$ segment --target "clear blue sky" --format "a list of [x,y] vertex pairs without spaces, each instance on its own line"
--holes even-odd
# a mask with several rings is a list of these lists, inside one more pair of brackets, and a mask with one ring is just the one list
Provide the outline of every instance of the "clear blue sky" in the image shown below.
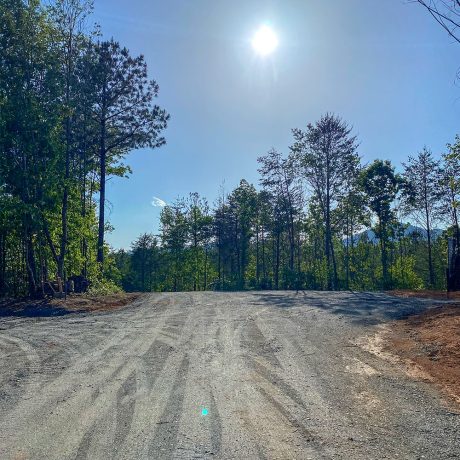
[[[286,152],[291,140],[291,128],[304,126],[326,112],[335,112],[352,124],[361,142],[360,153],[366,163],[378,157],[392,160],[397,165],[426,145],[438,155],[460,130],[460,86],[454,82],[460,63],[460,49],[421,7],[405,0],[95,0],[95,20],[100,23],[105,37],[112,36],[130,49],[133,54],[145,54],[151,75],[160,85],[159,104],[171,113],[171,122],[166,133],[167,145],[158,150],[142,150],[131,153],[127,161],[134,171],[130,179],[111,179],[108,186],[109,218],[115,230],[107,239],[116,248],[127,247],[141,232],[157,232],[160,208],[152,206],[153,196],[168,202],[196,191],[213,201],[223,180],[226,190],[231,190],[243,178],[257,184],[257,157],[273,147]],[[251,37],[260,25],[268,22],[279,35],[279,48],[267,59],[256,57],[250,43]]]

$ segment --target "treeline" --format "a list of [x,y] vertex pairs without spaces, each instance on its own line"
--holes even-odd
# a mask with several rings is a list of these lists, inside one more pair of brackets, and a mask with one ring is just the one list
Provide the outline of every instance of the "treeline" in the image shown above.
[[459,247],[459,232],[457,211],[460,189],[460,141],[459,137],[438,160],[426,147],[402,164],[400,174],[389,161],[377,160],[364,166],[358,153],[358,142],[349,125],[334,114],[325,114],[318,122],[293,131],[293,141],[286,156],[273,149],[259,159],[260,187],[256,188],[244,180],[227,195],[223,190],[212,207],[196,193],[165,207],[161,214],[161,230],[158,236],[144,234],[134,242],[130,251],[119,250],[111,254],[119,272],[113,271],[114,280],[128,290],[184,290],[299,289],[338,289],[371,290],[399,288],[419,289],[424,288],[441,289],[446,287],[447,239],[451,236]]
[[103,281],[112,270],[104,237],[107,225],[105,218],[105,183],[110,176],[125,176],[130,169],[122,160],[130,150],[141,147],[157,147],[165,143],[160,133],[166,126],[168,114],[153,103],[159,91],[156,82],[148,79],[146,63],[143,56],[134,56],[115,40],[103,40],[98,29],[90,30],[86,26],[92,12],[92,3],[87,0],[59,0],[43,3],[38,0],[3,0],[0,4],[0,296],[43,295],[47,289],[62,291],[64,281],[71,277],[79,277],[93,284]]

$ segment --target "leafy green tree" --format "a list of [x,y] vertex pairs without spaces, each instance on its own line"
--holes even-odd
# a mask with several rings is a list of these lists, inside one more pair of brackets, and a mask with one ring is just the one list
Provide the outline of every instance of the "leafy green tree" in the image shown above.
[[210,215],[209,205],[206,199],[202,198],[196,192],[190,194],[186,204],[186,208],[189,230],[190,244],[192,249],[193,265],[193,290],[196,291],[200,289],[200,279],[203,278],[202,288],[206,291],[208,283],[208,259],[209,243],[212,232],[212,219]]
[[428,149],[424,148],[416,157],[409,157],[408,163],[403,163],[404,168],[404,172],[403,176],[406,184],[403,195],[403,202],[407,214],[413,217],[416,223],[426,231],[427,239],[427,254],[429,274],[429,286],[433,287],[435,284],[435,276],[432,252],[432,241],[433,237],[432,232],[434,226],[439,219],[437,208],[440,197],[439,191],[440,171],[440,166],[438,161],[434,160],[432,154]]
[[354,260],[355,256],[355,246],[356,234],[363,231],[366,227],[370,225],[370,218],[366,206],[364,194],[359,184],[359,180],[361,169],[360,165],[355,164],[345,182],[342,195],[339,203],[335,212],[335,220],[339,229],[339,233],[344,239],[345,248],[344,253],[345,283],[345,288],[350,289],[356,275]]
[[[125,174],[129,168],[120,163],[128,151],[141,146],[157,147],[165,141],[159,134],[166,126],[168,115],[153,102],[159,90],[156,83],[148,80],[144,57],[133,58],[115,41],[94,43],[95,34],[87,32],[84,23],[93,8],[89,0],[55,0],[45,6],[38,0],[6,0],[0,4],[0,294],[39,295],[58,290],[63,292],[65,277],[81,275],[102,286],[104,282],[96,260],[96,251],[101,262],[109,249],[104,245],[104,229],[110,225],[104,220],[105,186],[106,176]],[[99,210],[103,217],[97,221],[95,196],[99,191],[102,205]],[[112,260],[107,265],[107,277],[112,276]]]
[[249,184],[246,180],[241,180],[239,185],[229,196],[228,201],[232,219],[235,245],[234,247],[235,251],[236,271],[237,277],[236,284],[239,289],[245,289],[246,285],[246,272],[248,267],[250,243],[252,239],[255,220],[257,203],[257,193],[253,185]]
[[[278,243],[281,236],[280,232],[286,230],[287,232],[289,248],[289,275],[293,275],[297,266],[297,272],[294,276],[298,279],[293,283],[298,285],[300,260],[300,248],[298,236],[298,218],[300,217],[301,199],[301,190],[294,163],[293,158],[283,158],[281,154],[273,148],[265,155],[257,158],[260,166],[259,171],[261,175],[261,184],[268,193],[268,196],[276,197],[276,215],[278,218],[277,230],[280,230],[276,238]],[[277,252],[276,259],[279,260],[279,245],[277,244]],[[297,253],[297,264],[295,264],[296,258]]]
[[352,128],[338,116],[331,114],[325,114],[314,125],[310,123],[304,131],[297,129],[293,129],[294,143],[291,147],[291,151],[296,157],[304,179],[312,191],[323,216],[325,229],[325,250],[328,280],[327,284],[328,290],[337,288],[338,280],[337,269],[333,241],[333,213],[341,199],[344,186],[349,176],[356,170],[356,166],[360,161],[357,152],[357,141],[356,136],[351,135]]
[[78,75],[76,71],[78,62],[81,58],[87,38],[84,32],[84,23],[86,18],[92,10],[92,3],[88,1],[83,2],[79,0],[56,0],[50,7],[51,16],[54,26],[54,46],[57,52],[59,73],[62,84],[60,99],[62,103],[62,137],[61,144],[63,165],[61,182],[62,192],[61,219],[61,231],[59,248],[59,254],[54,248],[53,250],[57,255],[57,274],[60,279],[64,279],[64,265],[68,242],[68,225],[69,197],[72,187],[75,187],[75,180],[78,176],[70,169],[76,166],[76,149],[74,128],[76,111],[79,96],[78,91]]
[[17,0],[7,0],[0,5],[0,131],[0,185],[8,200],[13,204],[19,216],[18,233],[23,244],[29,295],[37,295],[40,279],[36,243],[39,239],[41,230],[49,226],[44,216],[54,208],[53,198],[57,185],[52,173],[56,166],[56,129],[60,121],[58,99],[60,83],[57,77],[56,53],[52,45],[52,26],[39,2],[34,0],[27,3]]
[[189,227],[187,217],[186,206],[184,200],[177,200],[176,202],[163,208],[160,219],[161,225],[161,240],[166,253],[169,264],[168,276],[166,281],[167,287],[175,292],[182,289],[184,285],[186,256],[185,255],[187,242],[189,241]]
[[134,284],[138,290],[145,292],[149,292],[153,290],[159,269],[159,251],[157,239],[151,234],[143,234],[132,244],[131,261],[131,270],[135,275],[134,280]]
[[395,212],[392,206],[401,188],[402,180],[395,172],[394,168],[388,160],[376,160],[361,172],[360,182],[367,197],[367,203],[372,212],[377,216],[377,223],[374,230],[379,242],[381,254],[382,280],[382,285],[385,290],[390,286],[388,256],[388,249],[393,233],[393,228],[395,221]]

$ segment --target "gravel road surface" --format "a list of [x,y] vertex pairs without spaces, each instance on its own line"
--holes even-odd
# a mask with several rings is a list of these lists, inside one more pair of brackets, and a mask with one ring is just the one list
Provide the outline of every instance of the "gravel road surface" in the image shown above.
[[389,320],[426,308],[427,302],[368,293],[283,292],[207,293],[169,293],[145,295],[126,308],[106,313],[65,315],[57,317],[0,317],[0,460],[53,459],[320,459],[460,459],[460,418],[430,383],[410,378],[399,364],[371,352],[372,338]]

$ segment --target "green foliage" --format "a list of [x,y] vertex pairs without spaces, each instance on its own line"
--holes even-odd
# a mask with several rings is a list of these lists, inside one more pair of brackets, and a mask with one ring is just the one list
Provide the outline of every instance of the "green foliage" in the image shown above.
[[417,274],[416,265],[415,257],[410,257],[396,258],[394,263],[390,266],[389,271],[392,282],[392,287],[395,289],[410,289],[412,290],[423,289],[424,285],[423,279]]
[[[403,181],[389,161],[377,160],[364,168],[360,163],[357,140],[348,124],[335,114],[327,114],[302,130],[293,130],[293,141],[287,157],[273,149],[259,158],[260,190],[243,179],[228,195],[222,193],[213,207],[195,192],[162,209],[160,235],[141,234],[129,251],[109,252],[104,234],[112,228],[105,218],[106,180],[111,176],[125,177],[131,172],[125,156],[134,148],[162,146],[169,115],[154,103],[159,91],[157,83],[149,79],[144,56],[134,56],[115,40],[104,41],[86,27],[93,8],[90,0],[56,0],[45,6],[39,1],[5,0],[0,3],[0,295],[43,295],[48,281],[77,276],[89,279],[91,293],[108,294],[122,288],[130,291],[264,289],[346,289],[369,290],[395,287],[416,289],[426,287],[444,288],[448,237],[455,238],[460,248],[460,234],[457,211],[460,201],[460,140],[458,136],[438,163],[426,149],[406,163]],[[407,217],[428,234],[407,233],[409,226],[401,221]],[[434,222],[448,228],[442,236],[430,234]]]
[[[93,289],[114,290],[108,279],[121,284],[121,275],[116,273],[111,260],[103,261],[109,250],[103,239],[109,225],[105,219],[105,181],[111,175],[126,176],[131,169],[122,162],[129,150],[141,147],[157,147],[165,143],[161,134],[170,116],[153,102],[158,94],[158,85],[147,77],[147,67],[143,56],[134,57],[116,41],[99,42],[95,33],[87,30],[86,24],[92,11],[92,2],[88,0],[54,0],[45,6],[39,1],[6,0],[0,3],[0,295],[20,295],[43,296],[48,281],[62,280],[71,276],[80,276],[90,281]],[[95,201],[98,192],[100,201],[97,208]]]
[[389,272],[388,251],[392,244],[394,237],[394,230],[396,222],[396,216],[395,211],[392,206],[401,188],[403,182],[400,176],[395,173],[395,169],[389,161],[375,160],[372,164],[362,170],[360,178],[360,183],[366,196],[367,204],[372,212],[377,216],[377,223],[373,229],[379,241],[381,250],[382,276],[382,288],[385,289],[391,287]]
[[116,283],[109,279],[95,279],[90,286],[88,292],[89,295],[98,296],[102,296],[114,294],[122,292],[122,290]]
[[[399,221],[401,216],[413,216],[413,212],[401,214],[401,209],[420,207],[421,195],[414,197],[422,175],[420,171],[414,175],[406,169],[405,181],[398,175],[390,162],[378,160],[366,167],[361,167],[353,150],[354,138],[346,138],[350,132],[345,129],[345,138],[337,134],[347,146],[339,163],[348,173],[335,180],[334,197],[330,208],[331,238],[329,242],[329,261],[327,254],[324,193],[312,187],[313,178],[305,179],[305,165],[301,168],[300,159],[292,154],[286,158],[273,149],[259,159],[262,189],[258,191],[244,179],[227,195],[221,193],[213,209],[209,209],[207,202],[196,193],[163,208],[161,219],[161,232],[158,238],[144,234],[134,243],[130,252],[121,251],[113,255],[122,276],[122,286],[128,290],[171,290],[312,289],[322,290],[329,289],[333,272],[335,289],[361,290],[445,288],[445,263],[447,255],[447,237],[456,234],[456,221],[444,235],[434,234],[429,242],[422,226],[416,228]],[[442,165],[451,177],[447,187],[456,186],[456,162],[446,157]],[[428,181],[436,182],[441,167],[428,156],[422,161],[429,160]],[[437,205],[429,209],[433,214],[431,223],[443,215]],[[431,244],[433,283],[427,253]],[[318,166],[317,178],[328,173]],[[406,195],[407,201],[397,201],[403,190]],[[449,217],[455,207],[447,202]]]

